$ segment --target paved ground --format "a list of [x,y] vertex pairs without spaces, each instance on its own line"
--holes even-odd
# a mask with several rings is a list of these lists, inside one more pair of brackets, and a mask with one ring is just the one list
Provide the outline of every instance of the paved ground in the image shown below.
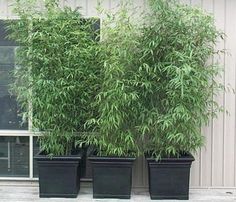
[[[74,199],[58,199],[54,198],[40,199],[38,196],[38,188],[37,183],[33,183],[27,182],[23,183],[9,182],[6,183],[0,182],[0,202],[97,202],[139,202],[150,202],[154,200],[150,200],[148,192],[144,191],[136,190],[133,191],[132,196],[130,200],[106,199],[92,199],[92,190],[89,186],[83,185],[78,196],[78,198]],[[190,189],[190,200],[188,201],[195,202],[205,202],[203,201],[210,202],[236,202],[236,189]],[[170,202],[175,200],[162,200],[162,202],[168,201]]]

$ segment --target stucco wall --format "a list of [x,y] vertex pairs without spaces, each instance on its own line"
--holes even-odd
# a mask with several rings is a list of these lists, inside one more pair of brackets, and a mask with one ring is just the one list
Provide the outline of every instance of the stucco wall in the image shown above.
[[[212,120],[208,126],[202,129],[206,138],[206,146],[199,151],[195,156],[196,160],[192,166],[191,175],[191,187],[200,187],[204,188],[209,187],[236,187],[236,149],[235,145],[236,141],[235,134],[235,94],[231,93],[224,93],[214,98],[230,112],[230,116],[223,112],[217,119]],[[225,72],[219,80],[225,84],[235,88],[236,74],[235,67],[236,69],[236,0],[180,0],[183,3],[200,6],[210,12],[215,16],[217,26],[226,33],[227,37],[225,41],[218,44],[218,48],[223,48],[228,50],[229,54],[225,54],[218,57],[212,58],[209,62],[213,60],[221,63],[225,70]],[[85,16],[98,16],[95,8],[97,0],[68,0],[60,2],[62,6],[67,5],[74,7],[82,7],[82,11]],[[141,159],[136,162],[134,173],[134,187],[143,187],[147,186],[147,180],[146,163]],[[15,18],[14,14],[11,11],[11,5],[14,0],[0,0],[0,18]],[[119,4],[119,0],[104,0],[103,6],[110,9],[114,8]],[[133,0],[135,5],[136,6],[140,6],[139,11],[145,9],[145,0]]]

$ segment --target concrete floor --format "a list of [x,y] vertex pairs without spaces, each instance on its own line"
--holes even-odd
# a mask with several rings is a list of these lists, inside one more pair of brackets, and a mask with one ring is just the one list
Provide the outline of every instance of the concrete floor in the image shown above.
[[[79,194],[76,199],[66,199],[48,198],[40,199],[38,195],[38,184],[35,182],[0,182],[0,202],[80,202],[110,202],[148,202],[155,201],[150,199],[148,192],[143,190],[133,190],[132,196],[130,200],[108,199],[92,199],[92,189],[87,184],[83,184]],[[190,200],[188,201],[195,202],[205,202],[203,201],[210,202],[236,202],[236,189],[190,189]],[[162,200],[163,202],[167,201],[171,202],[177,200]]]

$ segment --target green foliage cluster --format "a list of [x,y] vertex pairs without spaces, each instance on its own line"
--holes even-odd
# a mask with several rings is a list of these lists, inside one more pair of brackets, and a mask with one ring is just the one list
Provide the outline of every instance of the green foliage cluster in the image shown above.
[[132,19],[128,12],[129,4],[121,4],[117,12],[112,13],[105,10],[99,10],[106,16],[102,23],[100,49],[99,53],[102,64],[101,70],[102,80],[101,88],[96,97],[95,104],[98,109],[98,116],[87,121],[87,126],[92,126],[97,133],[82,136],[81,142],[93,145],[97,148],[100,155],[126,156],[129,155],[137,156],[140,152],[137,142],[140,139],[137,133],[136,126],[136,120],[139,115],[138,109],[136,105],[138,98],[137,90],[134,87],[134,73],[137,69],[138,63],[133,62],[138,60],[136,53],[138,36],[138,31],[136,28],[136,24],[132,22]]
[[207,61],[215,54],[214,47],[218,39],[222,38],[223,34],[216,29],[213,17],[200,9],[180,4],[173,0],[168,1],[162,0],[150,0],[150,12],[145,15],[145,23],[142,29],[142,36],[140,40],[140,46],[141,53],[139,70],[140,76],[147,84],[139,88],[139,95],[142,102],[142,108],[140,111],[142,133],[145,137],[145,151],[150,153],[157,158],[165,156],[178,156],[185,152],[193,152],[203,145],[204,139],[200,128],[209,121],[210,117],[214,116],[222,109],[213,99],[213,95],[217,94],[219,90],[223,90],[223,86],[216,81],[216,77],[220,75],[221,70],[214,64],[208,64]]
[[[84,126],[87,119],[94,116],[95,110],[91,106],[91,101],[95,97],[99,82],[97,79],[100,71],[94,57],[96,56],[98,40],[96,40],[96,34],[93,26],[97,19],[84,19],[78,11],[67,8],[62,9],[58,7],[57,1],[46,1],[44,11],[38,11],[33,7],[29,10],[23,11],[24,7],[29,9],[33,1],[29,1],[27,5],[18,4],[16,8],[17,12],[20,16],[20,20],[10,24],[8,28],[12,31],[10,37],[18,42],[20,47],[17,52],[17,67],[14,73],[15,81],[13,88],[21,105],[27,112],[25,117],[33,118],[33,130],[37,129],[45,133],[40,140],[42,150],[51,155],[64,155],[70,153],[74,137],[75,132],[81,131],[85,131]],[[28,109],[30,103],[32,109]]]
[[36,12],[25,12],[19,9],[21,20],[10,26],[14,31],[11,37],[20,43],[18,67],[15,72],[16,81],[14,85],[19,100],[25,108],[32,102],[34,127],[46,132],[41,141],[42,148],[49,154],[66,154],[69,150],[68,146],[74,141],[73,133],[77,131],[86,131],[77,138],[76,143],[96,146],[100,155],[121,156],[137,156],[146,152],[157,158],[174,156],[178,156],[185,152],[193,152],[203,145],[203,138],[200,127],[208,122],[211,116],[215,116],[221,108],[213,99],[213,95],[224,88],[221,84],[217,83],[216,78],[221,72],[217,65],[208,64],[207,60],[215,54],[214,47],[217,41],[223,35],[215,27],[213,18],[200,9],[178,4],[173,0],[149,0],[149,11],[140,16],[139,22],[129,13],[130,5],[122,2],[120,8],[116,13],[100,10],[106,16],[102,22],[100,41],[95,39],[91,26],[94,22],[90,20],[84,21],[78,12],[68,9],[60,9],[57,5],[57,1],[46,1],[44,11]]
[[207,60],[215,54],[214,47],[217,41],[223,35],[215,27],[213,17],[197,8],[179,4],[175,1],[155,0],[149,0],[150,11],[141,16],[141,23],[136,24],[133,16],[128,13],[129,8],[128,4],[123,3],[117,13],[108,13],[102,28],[102,37],[100,53],[104,66],[102,67],[103,83],[96,100],[99,110],[98,117],[90,120],[87,124],[96,125],[94,129],[100,133],[89,136],[84,136],[84,142],[94,145],[99,148],[100,154],[124,156],[129,154],[137,156],[143,153],[148,153],[156,158],[178,156],[186,152],[193,152],[203,145],[204,139],[200,129],[211,117],[216,115],[222,108],[213,100],[213,96],[224,87],[215,80],[221,72],[217,65],[207,64]]

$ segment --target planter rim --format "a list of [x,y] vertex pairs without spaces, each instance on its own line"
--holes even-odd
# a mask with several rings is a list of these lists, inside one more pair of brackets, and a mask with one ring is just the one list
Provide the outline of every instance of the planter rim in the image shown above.
[[177,157],[167,158],[166,157],[159,159],[161,160],[156,161],[156,159],[147,155],[145,155],[146,160],[149,162],[158,162],[156,163],[160,162],[158,163],[165,162],[185,162],[194,161],[195,159],[193,155],[189,153],[185,154],[187,155],[181,156],[178,158]]
[[41,154],[44,152],[42,151],[38,152],[34,157],[34,159],[39,160],[65,160],[63,161],[68,160],[80,160],[82,157],[81,151],[77,154],[73,155],[75,154],[71,155],[73,154],[69,155],[55,156],[50,157],[44,154]]
[[91,161],[133,161],[137,158],[133,157],[126,157],[110,156],[102,156],[90,155],[89,157],[88,155],[88,159]]

